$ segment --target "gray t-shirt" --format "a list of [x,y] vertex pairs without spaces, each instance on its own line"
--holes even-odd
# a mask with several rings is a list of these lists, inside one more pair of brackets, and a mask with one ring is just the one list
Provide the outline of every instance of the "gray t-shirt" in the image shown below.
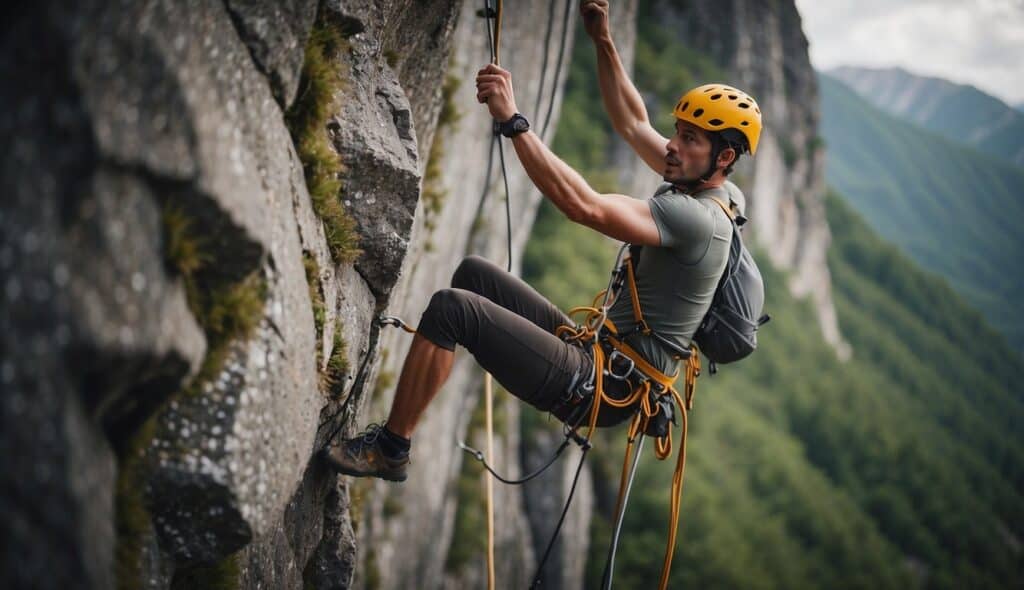
[[[692,196],[682,192],[668,184],[662,186],[647,202],[659,230],[661,247],[644,246],[640,254],[635,278],[642,314],[654,334],[647,336],[636,334],[627,341],[656,367],[668,374],[674,373],[678,364],[673,350],[688,350],[694,333],[709,308],[718,283],[727,263],[732,235],[732,224],[725,212],[710,197],[715,196],[726,202],[742,203],[742,194],[734,184],[728,182],[721,187],[702,191]],[[628,287],[624,287],[609,312],[609,318],[621,332],[631,332],[635,324]]]

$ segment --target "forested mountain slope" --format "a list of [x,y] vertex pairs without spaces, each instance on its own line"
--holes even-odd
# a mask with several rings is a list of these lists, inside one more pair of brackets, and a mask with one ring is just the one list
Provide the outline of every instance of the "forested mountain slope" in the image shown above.
[[822,119],[821,133],[827,145],[826,178],[881,235],[901,247],[919,264],[946,277],[960,293],[1020,350],[1024,348],[1024,317],[1017,302],[1024,283],[1024,236],[1015,224],[1024,218],[1024,201],[1020,199],[1024,185],[1024,171],[879,111],[835,79],[821,75]]
[[828,70],[828,74],[844,83],[873,105],[886,112],[940,134],[956,142],[967,145],[1020,166],[1024,164],[1024,115],[1002,101],[972,86],[959,84],[939,78],[916,75],[900,68],[873,69],[847,66]]

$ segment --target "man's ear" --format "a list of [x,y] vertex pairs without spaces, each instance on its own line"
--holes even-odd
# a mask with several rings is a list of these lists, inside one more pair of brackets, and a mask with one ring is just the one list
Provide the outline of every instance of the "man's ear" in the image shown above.
[[716,168],[726,168],[735,161],[737,157],[737,153],[735,149],[731,147],[728,147],[719,152],[716,163]]

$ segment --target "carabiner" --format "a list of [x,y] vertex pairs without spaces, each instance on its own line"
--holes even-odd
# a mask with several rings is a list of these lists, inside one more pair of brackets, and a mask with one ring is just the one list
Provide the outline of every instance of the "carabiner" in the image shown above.
[[[607,373],[610,377],[619,381],[626,381],[635,369],[635,362],[630,358],[616,349],[608,356],[608,364]],[[620,358],[628,361],[628,368],[620,374],[615,372],[615,361]]]

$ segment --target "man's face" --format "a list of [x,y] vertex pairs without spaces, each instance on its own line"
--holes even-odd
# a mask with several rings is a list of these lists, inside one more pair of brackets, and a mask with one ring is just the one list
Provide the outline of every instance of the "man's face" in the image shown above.
[[677,120],[675,126],[676,133],[672,136],[666,146],[665,167],[663,177],[665,181],[675,184],[685,184],[698,180],[707,170],[710,164],[710,160],[712,144],[706,133],[700,128],[686,121]]

